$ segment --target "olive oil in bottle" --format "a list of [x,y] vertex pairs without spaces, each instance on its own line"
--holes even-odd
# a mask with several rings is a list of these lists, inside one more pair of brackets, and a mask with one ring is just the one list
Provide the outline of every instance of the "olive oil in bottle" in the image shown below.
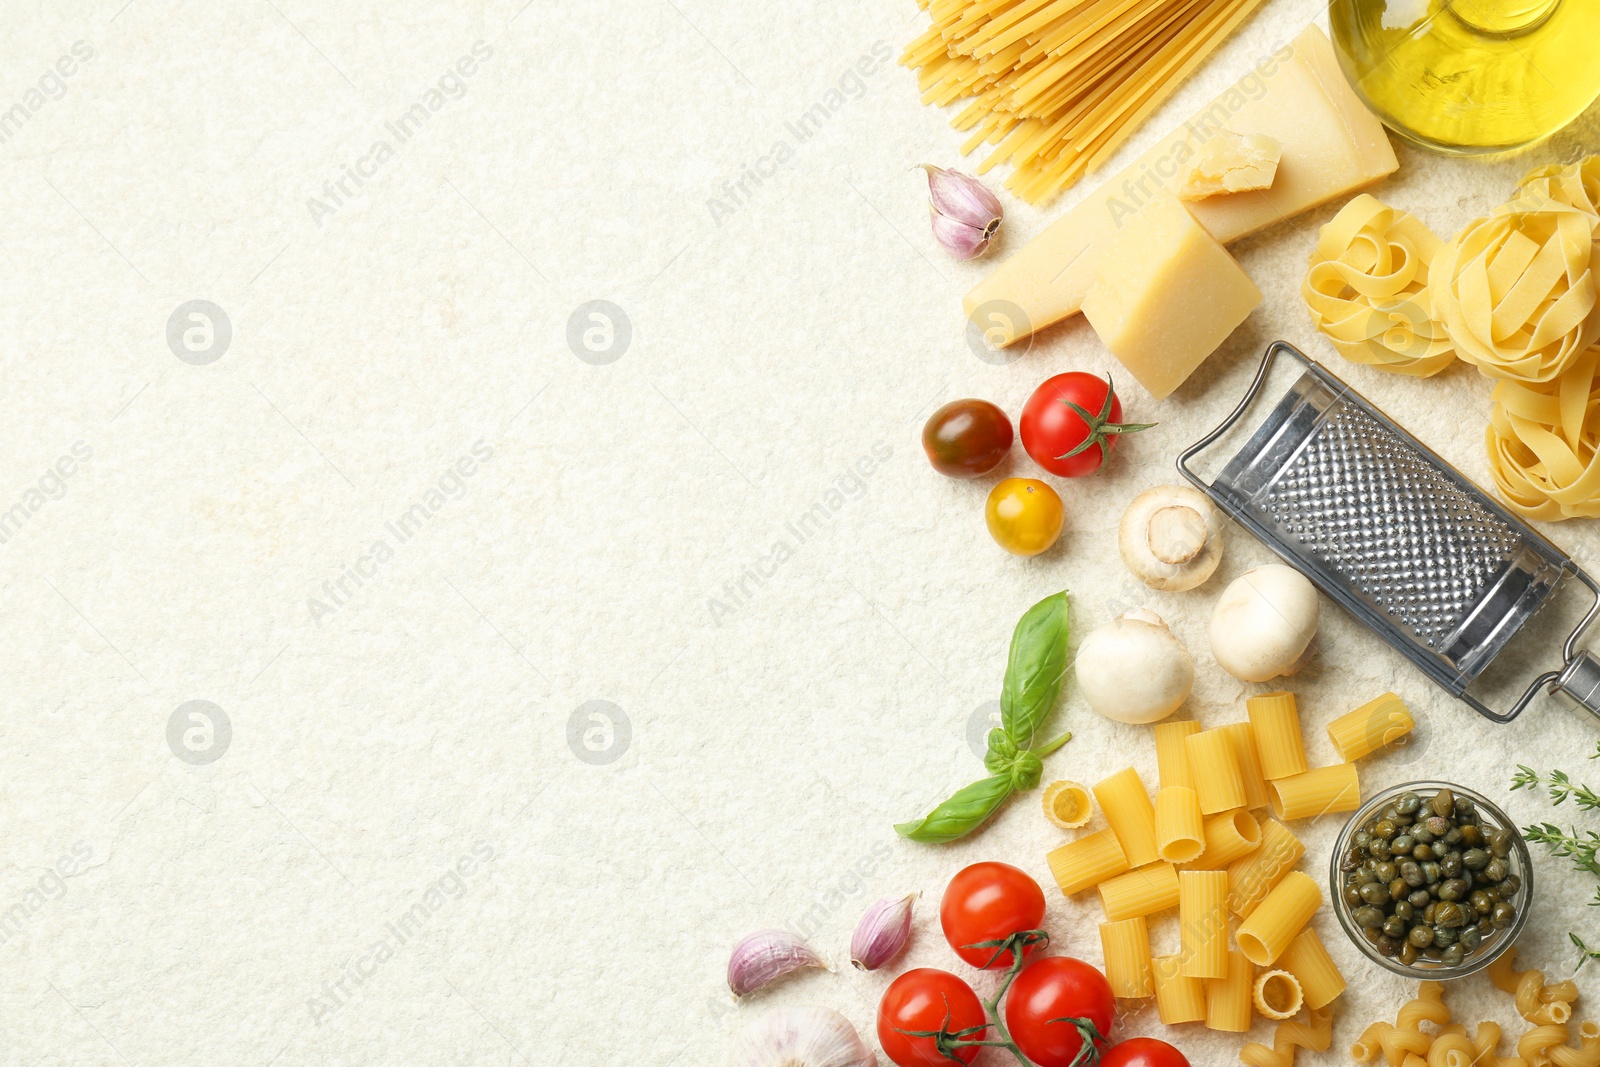
[[1334,44],[1347,78],[1376,114],[1394,131],[1429,148],[1458,153],[1500,152],[1525,147],[1551,135],[1579,116],[1600,94],[1600,0],[1331,0],[1329,13]]

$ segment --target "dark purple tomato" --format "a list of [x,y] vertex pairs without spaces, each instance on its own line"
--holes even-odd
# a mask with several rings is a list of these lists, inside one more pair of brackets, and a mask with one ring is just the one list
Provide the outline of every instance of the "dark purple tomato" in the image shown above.
[[994,404],[980,399],[960,399],[941,406],[924,425],[922,436],[923,446],[932,466],[940,473],[953,478],[970,479],[986,474],[999,465],[1011,447],[1014,437],[1012,424],[1004,412]]

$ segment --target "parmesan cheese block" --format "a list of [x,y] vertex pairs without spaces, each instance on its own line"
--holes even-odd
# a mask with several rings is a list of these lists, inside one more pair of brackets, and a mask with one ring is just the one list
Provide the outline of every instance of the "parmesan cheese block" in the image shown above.
[[1186,165],[1205,143],[1226,129],[1242,136],[1264,134],[1281,144],[1281,160],[1270,188],[1207,198],[1191,205],[1194,216],[1213,237],[1225,244],[1370,184],[1397,169],[1397,162],[1383,127],[1348,87],[1325,33],[1312,25],[1290,44],[1257,61],[1254,69],[1205,109],[1079,203],[1001,265],[964,298],[966,315],[985,329],[993,344],[1008,344],[1079,311],[1111,239],[1150,202],[1172,196],[1188,174]]
[[1140,210],[1102,251],[1097,279],[1084,297],[1082,311],[1108,349],[1158,401],[1170,395],[1260,303],[1262,295],[1239,264],[1176,198],[1168,194]]
[[1196,201],[1219,195],[1271,188],[1281,156],[1281,145],[1275,139],[1264,134],[1241,135],[1226,129],[1202,145],[1186,169],[1186,176],[1178,192],[1179,199]]

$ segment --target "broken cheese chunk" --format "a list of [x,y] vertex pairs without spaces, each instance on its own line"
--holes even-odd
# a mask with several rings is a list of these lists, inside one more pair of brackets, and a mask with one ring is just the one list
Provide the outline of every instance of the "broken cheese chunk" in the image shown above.
[[1169,195],[1150,202],[1125,221],[1122,229],[1109,243],[1099,263],[1098,277],[1083,299],[1082,311],[1105,345],[1156,400],[1169,396],[1260,303],[1262,295],[1239,264],[1175,197]]
[[1258,133],[1240,135],[1230,130],[1223,130],[1199,148],[1178,191],[1179,199],[1196,201],[1219,195],[1271,188],[1276,174],[1283,147],[1274,137]]

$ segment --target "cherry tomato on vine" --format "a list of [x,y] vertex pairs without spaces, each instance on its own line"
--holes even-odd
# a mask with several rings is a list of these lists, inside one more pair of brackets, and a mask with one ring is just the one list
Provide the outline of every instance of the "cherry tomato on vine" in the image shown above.
[[1024,450],[1046,471],[1066,478],[1089,475],[1102,469],[1120,435],[1147,429],[1154,424],[1122,424],[1123,409],[1110,381],[1085,372],[1069,372],[1050,377],[1036,389],[1024,406],[1019,425]]
[[1191,1067],[1190,1062],[1177,1048],[1163,1041],[1146,1037],[1135,1037],[1124,1041],[1112,1047],[1100,1058],[1100,1067]]
[[1012,445],[1014,433],[1010,420],[999,407],[982,399],[961,399],[942,405],[927,421],[922,432],[922,444],[932,466],[940,473],[953,478],[968,479],[978,477],[992,470],[1002,461]]
[[[903,973],[892,982],[881,999],[877,1015],[877,1037],[883,1052],[899,1067],[950,1067],[952,1060],[940,1051],[935,1037],[911,1037],[906,1031],[919,1032],[944,1031],[951,1034],[987,1025],[985,1011],[978,997],[968,984],[956,975],[936,968],[917,968]],[[970,1064],[980,1050],[979,1045],[950,1050],[961,1062]],[[967,1036],[967,1040],[982,1040],[985,1032],[977,1029]]]
[[1064,509],[1059,495],[1047,483],[1034,479],[1008,478],[996,484],[990,493],[985,506],[985,520],[991,536],[1000,547],[1014,555],[1033,556],[1048,550],[1058,539],[1064,523]]
[[1036,959],[1020,971],[1006,995],[1005,1020],[1012,1039],[1029,1059],[1040,1067],[1073,1067],[1081,1062],[1078,1058],[1085,1041],[1092,1041],[1103,1050],[1109,1043],[1104,1036],[1110,1032],[1115,1013],[1114,997],[1108,981],[1098,969],[1080,960],[1063,955]]
[[1013,866],[997,862],[980,862],[964,868],[952,878],[941,899],[940,920],[946,940],[963,960],[974,967],[1002,969],[1012,966],[1012,954],[1009,949],[1002,952],[995,947],[969,947],[981,942],[999,940],[1018,932],[1038,929],[1045,913],[1045,899],[1040,887],[1027,873]]

